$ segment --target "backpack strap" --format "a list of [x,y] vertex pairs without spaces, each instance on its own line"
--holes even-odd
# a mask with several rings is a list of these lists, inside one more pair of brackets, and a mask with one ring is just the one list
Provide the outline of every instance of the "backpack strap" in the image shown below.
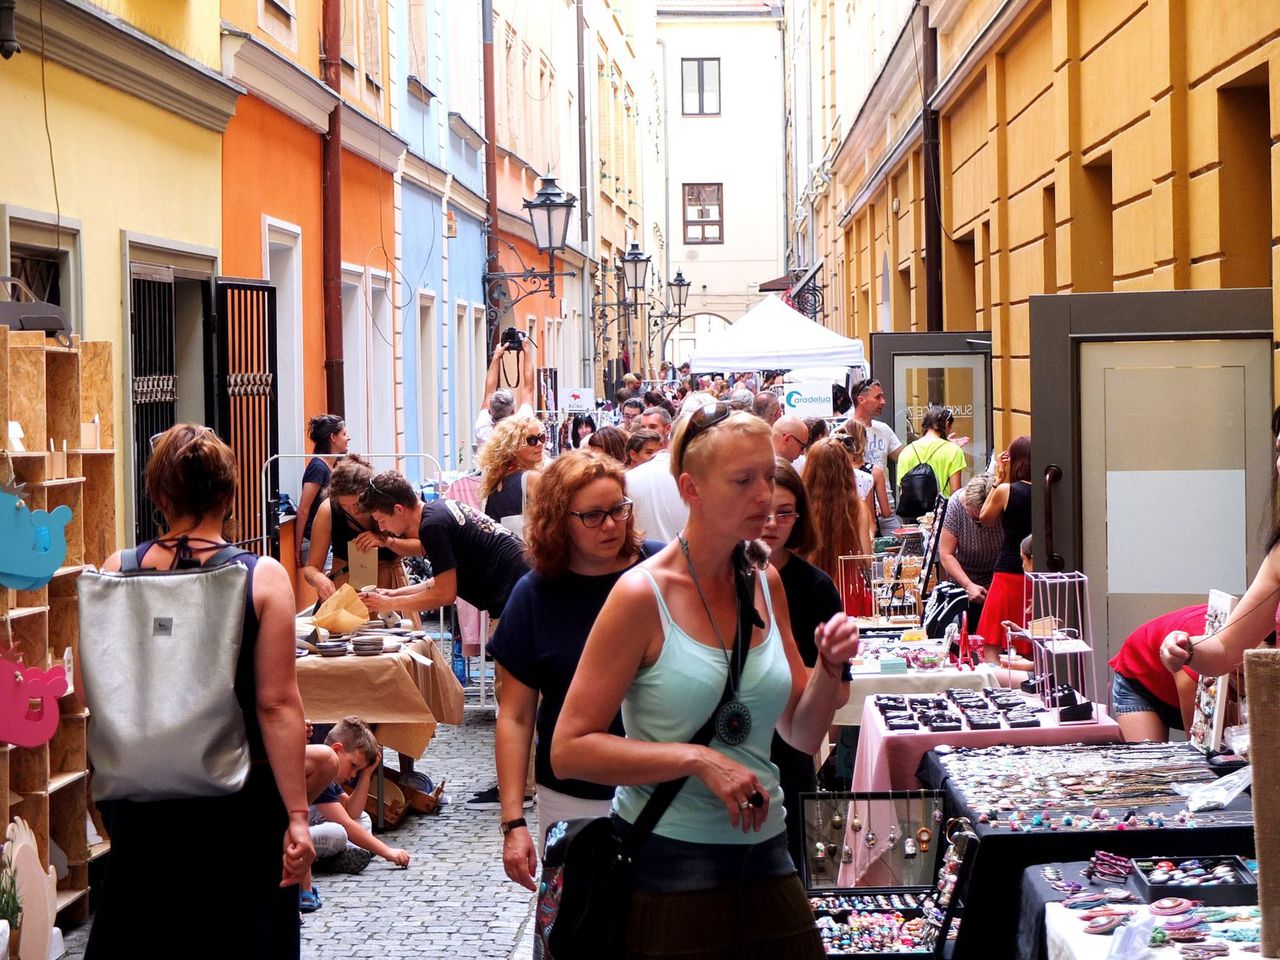
[[208,568],[218,567],[232,563],[241,555],[248,552],[242,548],[234,544],[227,544],[212,555],[202,566]]
[[135,573],[140,570],[140,566],[138,556],[138,548],[129,548],[120,552],[120,572],[125,573]]

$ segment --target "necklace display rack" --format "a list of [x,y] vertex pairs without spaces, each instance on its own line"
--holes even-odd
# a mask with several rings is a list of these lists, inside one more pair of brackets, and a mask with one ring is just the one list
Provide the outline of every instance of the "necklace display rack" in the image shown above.
[[[972,837],[968,821],[942,822],[942,793],[931,790],[869,792],[826,792],[802,795],[805,861],[800,867],[827,956],[882,960],[906,956],[941,957],[945,940],[937,934],[951,928],[961,902],[956,893],[967,877],[966,855],[977,849],[965,839],[957,846],[957,836]],[[851,864],[858,845],[888,859],[897,876],[918,881],[894,886],[841,886],[840,867]]]

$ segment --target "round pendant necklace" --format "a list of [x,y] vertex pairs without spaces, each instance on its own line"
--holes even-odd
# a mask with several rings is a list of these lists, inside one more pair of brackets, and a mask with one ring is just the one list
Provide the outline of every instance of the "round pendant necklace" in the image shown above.
[[[678,538],[694,585],[724,656],[729,670],[730,698],[718,709],[715,720],[716,737],[729,746],[739,746],[748,739],[752,727],[752,718],[749,708],[739,700],[738,693],[741,677],[734,677],[733,656],[725,644],[709,604],[702,590],[693,564],[685,537],[682,533]],[[736,618],[740,623],[740,608],[738,595],[735,588],[735,602]],[[735,633],[735,643],[743,643],[743,639]]]

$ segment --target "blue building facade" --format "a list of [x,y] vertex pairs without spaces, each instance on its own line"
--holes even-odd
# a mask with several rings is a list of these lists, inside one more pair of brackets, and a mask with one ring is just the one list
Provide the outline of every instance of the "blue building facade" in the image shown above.
[[[480,12],[479,0],[421,0],[397,6],[399,50],[397,61],[398,132],[409,144],[400,186],[403,397],[405,452],[430,454],[445,471],[463,469],[472,462],[471,436],[486,364],[484,328],[485,213],[484,176]],[[422,479],[422,460],[411,456],[405,463],[411,479]]]

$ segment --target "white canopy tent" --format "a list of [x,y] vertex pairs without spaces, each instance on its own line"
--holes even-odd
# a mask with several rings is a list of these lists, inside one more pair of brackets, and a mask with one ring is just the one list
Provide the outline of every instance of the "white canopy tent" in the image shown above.
[[853,366],[865,363],[863,346],[860,340],[845,337],[809,319],[783,302],[778,296],[770,294],[723,331],[711,336],[694,351],[689,360],[693,373],[720,371],[728,372],[809,367]]

